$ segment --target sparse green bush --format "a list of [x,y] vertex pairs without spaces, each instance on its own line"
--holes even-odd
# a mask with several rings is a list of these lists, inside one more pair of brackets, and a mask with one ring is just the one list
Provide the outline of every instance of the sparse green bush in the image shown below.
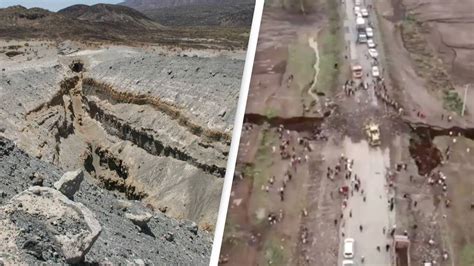
[[445,109],[453,111],[459,114],[461,114],[463,105],[463,101],[457,92],[453,90],[447,90],[449,91],[444,91],[444,98],[443,96],[444,101]]

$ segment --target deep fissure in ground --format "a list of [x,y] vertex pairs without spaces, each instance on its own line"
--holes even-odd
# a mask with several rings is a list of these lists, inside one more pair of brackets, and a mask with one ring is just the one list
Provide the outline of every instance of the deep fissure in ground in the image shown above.
[[[47,102],[40,105],[27,113],[25,117],[28,120],[33,120],[40,126],[52,116],[59,115],[53,126],[55,130],[54,137],[56,153],[53,157],[53,163],[58,164],[61,151],[60,145],[63,140],[74,134],[79,134],[77,128],[83,126],[83,116],[88,116],[102,125],[107,134],[117,137],[122,141],[130,141],[139,148],[154,156],[169,157],[188,163],[204,171],[217,177],[224,177],[226,168],[211,164],[201,163],[198,158],[194,158],[184,150],[166,145],[158,138],[121,120],[113,115],[104,111],[99,104],[88,99],[87,93],[113,103],[123,103],[145,105],[151,105],[160,112],[179,120],[179,124],[185,127],[194,134],[203,138],[208,144],[202,144],[212,146],[211,142],[229,143],[230,139],[227,134],[212,130],[203,129],[192,122],[178,112],[179,109],[162,103],[157,108],[157,99],[149,99],[145,96],[118,93],[110,86],[97,82],[92,79],[82,79],[82,75],[65,78],[60,84],[60,90]],[[98,146],[90,141],[85,140],[89,151],[81,156],[82,164],[87,172],[99,182],[106,189],[122,193],[130,200],[140,200],[148,196],[147,193],[126,182],[129,177],[129,167],[126,161],[120,159],[106,147]],[[75,72],[79,73],[85,69],[81,62],[73,62],[70,67]],[[74,110],[73,97],[79,97],[82,111]],[[58,108],[52,112],[48,113],[50,108]],[[38,122],[38,117],[43,120]],[[82,87],[84,82],[88,84]]]

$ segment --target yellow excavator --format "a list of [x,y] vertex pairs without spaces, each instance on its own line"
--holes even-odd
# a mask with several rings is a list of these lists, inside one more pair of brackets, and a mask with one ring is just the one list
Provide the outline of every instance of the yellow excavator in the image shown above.
[[365,130],[368,137],[369,144],[372,146],[378,146],[381,144],[380,135],[379,125],[373,122],[369,122],[365,127]]

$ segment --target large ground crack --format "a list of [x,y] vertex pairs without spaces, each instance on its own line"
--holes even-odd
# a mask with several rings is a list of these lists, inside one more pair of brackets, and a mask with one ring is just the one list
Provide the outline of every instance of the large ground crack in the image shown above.
[[[244,118],[244,122],[259,125],[266,123],[271,127],[279,127],[281,124],[286,129],[294,131],[303,132],[311,132],[315,129],[320,127],[325,118],[323,117],[305,117],[307,116],[290,117],[286,118],[277,116],[271,117],[255,113],[246,113]],[[329,112],[325,115],[328,116]]]
[[190,155],[183,150],[176,147],[173,147],[165,144],[154,136],[142,130],[135,128],[113,115],[104,111],[100,106],[93,101],[86,101],[89,108],[89,115],[94,119],[101,123],[109,134],[116,136],[123,140],[128,140],[149,153],[156,156],[160,156],[171,157],[188,163],[206,172],[223,178],[225,174],[225,167],[220,167],[216,165],[205,164]]
[[94,177],[107,189],[113,191],[118,191],[125,194],[129,200],[140,200],[149,195],[142,191],[141,191],[134,186],[126,182],[129,176],[129,170],[126,164],[121,160],[116,157],[110,152],[108,150],[101,147],[94,147],[89,144],[89,151],[86,155],[84,161],[84,167],[89,174]]
[[60,84],[60,90],[55,94],[53,96],[50,101],[46,102],[31,110],[26,113],[27,117],[33,114],[34,113],[40,112],[41,110],[49,108],[53,106],[62,105],[64,106],[64,102],[63,97],[64,95],[68,95],[71,90],[75,88],[78,84],[80,80],[79,76],[75,76],[73,77],[64,79]]
[[444,136],[462,136],[472,140],[474,140],[474,128],[463,128],[455,126],[443,128],[443,127],[432,126],[424,123],[407,123],[413,131],[412,137],[410,139],[409,151],[418,168],[418,173],[421,175],[429,174],[432,170],[439,166],[443,160],[442,152],[437,148],[433,141],[435,137]]
[[230,144],[231,137],[228,133],[202,127],[185,115],[180,108],[172,104],[166,102],[156,97],[145,95],[140,95],[127,92],[121,92],[114,89],[110,85],[87,78],[83,80],[83,91],[84,95],[93,95],[103,100],[105,99],[110,102],[121,103],[126,103],[140,105],[147,105],[151,106],[162,113],[168,116],[172,119],[177,120],[180,125],[186,128],[190,132],[198,137],[206,139],[210,141],[218,141]]

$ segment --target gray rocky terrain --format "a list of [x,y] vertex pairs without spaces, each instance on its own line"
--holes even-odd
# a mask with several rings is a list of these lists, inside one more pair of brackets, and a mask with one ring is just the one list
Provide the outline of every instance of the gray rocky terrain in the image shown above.
[[[53,184],[61,179],[62,170],[54,166],[32,157],[21,150],[11,141],[0,136],[0,218],[0,260],[7,265],[34,264],[42,261],[48,263],[76,263],[82,261],[93,264],[118,263],[129,263],[137,265],[146,263],[169,264],[206,265],[210,252],[211,235],[199,229],[194,222],[172,219],[159,212],[154,213],[140,202],[127,200],[119,193],[101,188],[87,172],[72,201],[54,188]],[[140,216],[149,215],[145,226],[139,226],[136,221]]]

